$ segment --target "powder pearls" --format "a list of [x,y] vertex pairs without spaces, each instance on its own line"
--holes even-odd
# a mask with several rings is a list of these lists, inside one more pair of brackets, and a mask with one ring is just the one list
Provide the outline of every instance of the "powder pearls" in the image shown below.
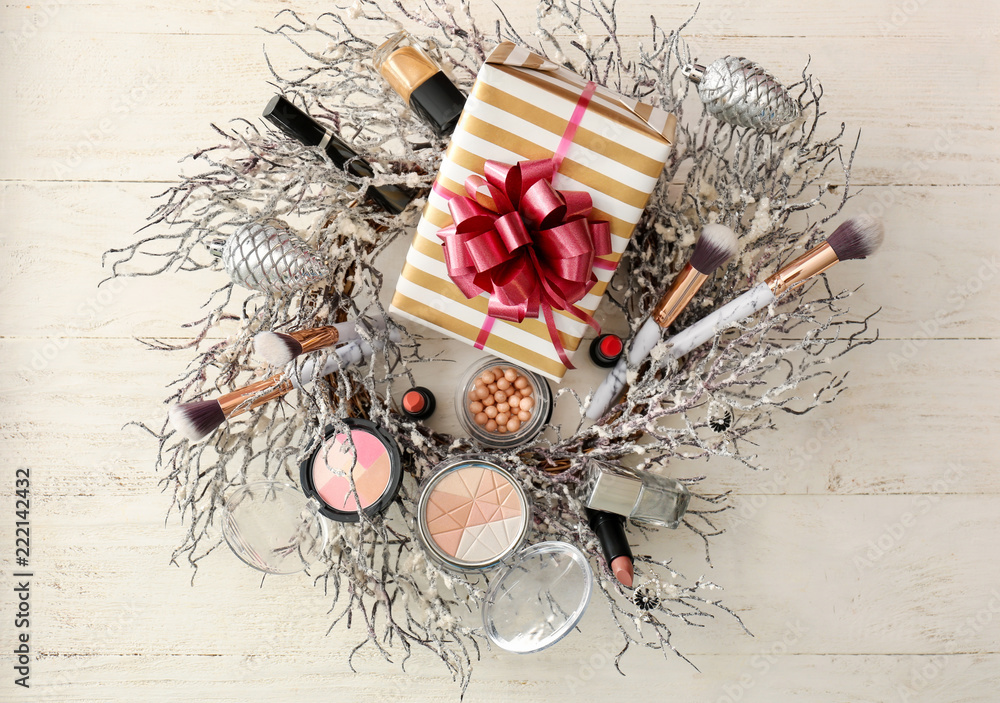
[[523,424],[531,419],[535,405],[534,388],[529,378],[514,367],[497,365],[488,368],[475,378],[468,391],[468,410],[474,422],[487,432],[500,435],[517,432]]

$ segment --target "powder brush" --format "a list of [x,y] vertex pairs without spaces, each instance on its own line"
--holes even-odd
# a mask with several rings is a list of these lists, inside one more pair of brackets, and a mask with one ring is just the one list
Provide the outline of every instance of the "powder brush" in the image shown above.
[[[332,325],[294,331],[290,333],[282,333],[266,331],[258,333],[254,338],[255,354],[273,366],[284,366],[299,355],[346,342],[352,342],[361,339],[358,333],[358,324],[368,329],[377,328],[382,329],[385,325],[369,320],[339,322]],[[396,343],[402,339],[397,329],[391,329],[388,337]]]
[[[201,400],[172,406],[168,412],[170,422],[178,432],[191,441],[197,441],[209,435],[228,419],[264,404],[310,382],[315,375],[316,359],[309,359],[303,365],[300,373],[288,377],[284,374],[277,374],[214,399]],[[320,370],[319,375],[324,376],[338,371],[348,366],[359,364],[371,357],[373,350],[367,342],[359,339],[339,347]]]
[[[708,224],[702,229],[689,262],[685,265],[632,340],[627,357],[623,356],[605,381],[595,393],[587,416],[593,419],[600,417],[624,389],[626,363],[637,364],[646,358],[660,340],[664,331],[670,326],[687,306],[711,274],[738,252],[739,244],[736,235],[730,228],[720,224]],[[599,414],[591,416],[590,412],[600,410]]]
[[[711,339],[729,326],[772,304],[780,295],[827,270],[840,261],[865,258],[878,249],[884,237],[884,229],[880,221],[868,215],[860,215],[844,222],[823,242],[786,265],[766,280],[669,339],[666,353],[669,358],[679,358]],[[611,406],[618,393],[615,389],[624,387],[627,365],[623,357],[597,390],[587,410],[587,417],[596,420],[603,416]]]

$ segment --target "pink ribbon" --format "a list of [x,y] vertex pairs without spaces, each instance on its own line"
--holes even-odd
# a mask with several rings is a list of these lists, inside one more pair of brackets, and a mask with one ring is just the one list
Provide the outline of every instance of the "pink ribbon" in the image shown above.
[[583,92],[555,154],[552,159],[522,161],[515,165],[486,160],[483,175],[470,175],[464,183],[467,196],[451,196],[448,206],[454,223],[439,230],[449,276],[468,299],[486,292],[489,296],[488,316],[474,345],[482,350],[496,318],[518,323],[527,318],[543,317],[560,360],[568,368],[573,368],[558,336],[553,310],[567,311],[600,332],[598,322],[576,306],[597,281],[593,268],[602,264],[595,257],[611,254],[610,224],[606,221],[589,221],[594,204],[588,191],[557,191],[551,184],[596,87],[591,81]]

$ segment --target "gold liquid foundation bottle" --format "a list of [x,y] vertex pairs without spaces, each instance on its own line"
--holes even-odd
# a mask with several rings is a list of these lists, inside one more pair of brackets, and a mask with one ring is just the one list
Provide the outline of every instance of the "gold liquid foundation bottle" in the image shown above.
[[388,39],[374,51],[373,60],[375,67],[389,84],[421,119],[440,137],[446,136],[454,130],[467,98],[448,78],[438,65],[424,49],[420,47],[408,33],[401,31]]

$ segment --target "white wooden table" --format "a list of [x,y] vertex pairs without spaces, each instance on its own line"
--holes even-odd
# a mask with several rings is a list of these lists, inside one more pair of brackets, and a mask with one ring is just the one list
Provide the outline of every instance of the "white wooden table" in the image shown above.
[[[877,319],[883,341],[847,356],[850,389],[834,404],[802,418],[784,418],[778,431],[761,438],[760,461],[776,468],[766,475],[715,462],[704,466],[710,487],[735,491],[730,532],[715,540],[712,569],[692,536],[674,532],[661,538],[686,576],[709,575],[756,636],[751,639],[724,617],[703,630],[678,626],[674,642],[700,669],[651,651],[629,651],[618,675],[611,662],[616,641],[603,608],[591,608],[578,633],[535,657],[488,652],[476,667],[466,700],[887,701],[996,701],[1000,695],[1000,490],[995,447],[1000,391],[1000,245],[996,242],[1000,176],[998,11],[987,0],[849,0],[839,3],[708,1],[687,32],[701,59],[745,54],[787,79],[797,75],[808,56],[825,89],[827,120],[863,130],[854,176],[867,209],[880,202],[889,238],[877,259],[833,273],[837,284],[865,284],[856,306],[884,306]],[[254,27],[272,25],[279,3],[248,0],[133,2],[47,0],[0,9],[0,247],[0,345],[7,370],[0,382],[0,699],[14,701],[457,700],[458,690],[435,659],[418,653],[403,674],[397,664],[361,655],[354,675],[345,662],[357,635],[339,628],[325,636],[327,599],[304,579],[266,580],[221,550],[209,557],[192,587],[190,571],[167,563],[184,530],[159,489],[151,438],[121,426],[135,418],[158,422],[165,383],[187,363],[186,355],[145,352],[132,337],[176,337],[216,281],[161,277],[98,290],[101,251],[127,242],[154,205],[150,198],[176,179],[179,156],[215,141],[208,124],[257,114],[270,91],[261,46],[277,60],[298,58]],[[31,468],[31,690],[15,686],[14,480],[17,467]],[[691,16],[693,2],[619,0],[622,37],[645,36],[650,13],[669,29]],[[514,24],[530,32],[534,13],[528,2],[505,7]],[[308,18],[333,7],[308,0],[295,6]]]

